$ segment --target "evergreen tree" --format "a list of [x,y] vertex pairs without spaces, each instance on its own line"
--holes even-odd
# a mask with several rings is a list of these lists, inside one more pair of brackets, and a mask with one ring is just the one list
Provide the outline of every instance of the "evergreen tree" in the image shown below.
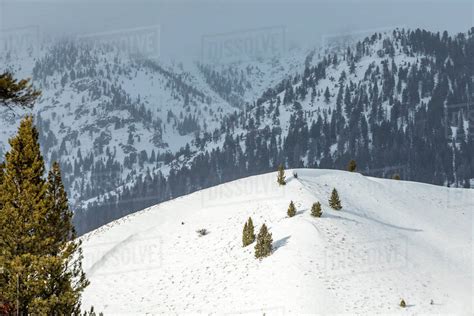
[[294,201],[291,201],[289,206],[287,212],[288,217],[292,217],[296,215],[296,208],[293,202]]
[[278,168],[278,172],[277,179],[278,184],[283,185],[287,184],[286,183],[285,178],[285,173],[284,168],[282,164],[280,164]]
[[[44,179],[44,164],[38,141],[38,132],[33,125],[33,118],[29,116],[22,120],[17,135],[10,140],[11,150],[7,153],[3,174],[3,181],[0,185],[0,264],[4,269],[4,273],[0,275],[0,296],[7,304],[11,305],[18,300],[19,306],[17,312],[22,315],[35,314],[73,314],[80,311],[80,293],[87,283],[80,264],[82,257],[77,244],[73,239],[75,236],[72,229],[71,216],[57,166],[53,168],[48,181]],[[54,222],[62,227],[54,226]]]
[[253,243],[254,242],[256,237],[255,235],[253,222],[250,216],[247,223],[247,228],[249,244]]
[[315,217],[321,217],[322,213],[321,206],[320,202],[315,202],[317,203],[313,203],[311,210],[311,215]]
[[334,188],[332,192],[331,196],[329,200],[329,203],[330,207],[336,210],[340,210],[342,208],[338,193],[336,189]]
[[356,170],[357,166],[356,162],[354,161],[356,160],[350,160],[350,161],[347,168],[349,170],[347,171],[354,172]]
[[328,87],[326,87],[326,89],[324,93],[325,101],[327,103],[329,103],[331,95],[330,94]]
[[268,230],[265,224],[263,224],[261,228],[257,237],[257,242],[255,246],[255,257],[258,258],[262,258],[270,255],[272,251],[272,245],[273,241],[272,239],[272,235]]
[[245,223],[243,231],[243,235],[242,239],[243,243],[243,247],[245,247],[253,243],[255,240],[254,226],[251,218],[249,217],[248,221]]
[[72,222],[73,213],[69,208],[67,195],[62,182],[60,168],[58,163],[54,162],[48,176],[47,189],[46,196],[48,200],[48,206],[47,223],[48,231],[46,234],[50,241],[48,246],[49,250],[49,255],[45,263],[48,279],[48,285],[44,292],[43,299],[34,301],[36,304],[45,306],[46,310],[58,312],[61,314],[72,314],[80,312],[80,295],[82,291],[89,283],[86,279],[85,274],[82,270],[82,250],[79,242],[75,240],[76,234]]
[[41,226],[46,216],[46,210],[47,204],[45,196],[46,190],[46,184],[42,177],[44,173],[44,164],[38,142],[38,133],[33,126],[32,118],[28,117],[21,122],[17,135],[9,141],[11,149],[6,155],[3,182],[0,188],[0,197],[2,208],[0,212],[0,266],[4,267],[4,272],[0,279],[0,297],[7,302],[16,302],[17,282],[18,288],[19,314],[31,314],[30,306],[35,297],[39,297],[41,293],[37,278],[28,278],[28,275],[36,275],[35,265],[39,264],[39,256],[44,245],[44,239],[40,237],[39,230],[43,230]]
[[399,174],[397,173],[393,175],[392,178],[392,179],[396,180],[400,180],[401,178]]
[[243,247],[245,247],[249,245],[247,232],[248,230],[248,224],[249,223],[245,222],[242,235],[242,241]]
[[12,109],[16,105],[23,107],[29,108],[33,107],[34,102],[41,94],[41,92],[36,90],[31,86],[30,79],[24,79],[19,81],[13,78],[12,73],[7,72],[0,75],[0,105],[6,106],[7,108]]

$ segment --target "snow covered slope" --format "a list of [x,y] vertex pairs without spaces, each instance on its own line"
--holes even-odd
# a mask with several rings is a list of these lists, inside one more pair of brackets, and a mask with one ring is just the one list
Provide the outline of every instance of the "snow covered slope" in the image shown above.
[[[454,189],[410,182],[365,177],[357,173],[329,170],[298,169],[296,179],[287,171],[287,186],[277,186],[275,173],[251,177],[224,184],[157,205],[111,223],[83,236],[84,268],[92,284],[84,292],[83,305],[85,309],[91,305],[108,315],[139,315],[164,313],[263,314],[275,315],[301,313],[398,313],[402,314],[441,313],[472,314],[472,212],[474,208],[474,190]],[[241,241],[243,224],[251,215],[257,231],[264,222],[273,235],[274,254],[260,261],[254,258],[254,244],[242,249]],[[334,186],[338,190],[343,207],[340,211],[330,210],[327,200]],[[321,201],[323,212],[321,219],[310,216],[311,204]],[[290,200],[295,201],[297,216],[288,219],[286,212]],[[199,236],[195,230],[208,229],[208,235]],[[407,302],[407,309],[397,306],[402,298]]]

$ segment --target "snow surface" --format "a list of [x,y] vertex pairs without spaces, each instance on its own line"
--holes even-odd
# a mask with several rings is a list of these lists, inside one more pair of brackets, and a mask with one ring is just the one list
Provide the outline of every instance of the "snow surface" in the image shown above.
[[[414,314],[429,313],[472,314],[472,235],[474,190],[448,188],[411,182],[372,178],[349,172],[329,170],[297,169],[298,178],[291,177],[293,170],[287,170],[287,186],[278,186],[275,173],[250,177],[227,183],[160,204],[120,219],[83,236],[84,268],[91,283],[83,294],[83,308],[92,306],[108,315],[197,314],[258,314],[277,315],[301,313],[377,313]],[[241,242],[243,224],[251,215],[257,232],[265,222],[273,236],[274,254],[260,261],[254,258],[254,244],[243,249]],[[327,200],[334,186],[338,189],[343,207],[340,211],[330,210]],[[310,216],[311,204],[321,201],[323,212],[321,219]],[[287,218],[286,212],[290,199],[296,203],[297,216]],[[200,237],[195,230],[206,228],[210,233]],[[402,298],[407,302],[407,308],[398,307]]]

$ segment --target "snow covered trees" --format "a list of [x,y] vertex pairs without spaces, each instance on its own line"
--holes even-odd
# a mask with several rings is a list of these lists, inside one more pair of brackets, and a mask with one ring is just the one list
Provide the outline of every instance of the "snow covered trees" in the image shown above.
[[272,251],[272,245],[273,241],[272,239],[272,235],[268,230],[267,226],[264,223],[261,228],[257,237],[257,242],[255,246],[255,257],[259,259],[270,255]]
[[320,202],[315,202],[317,203],[313,203],[311,210],[311,215],[315,217],[321,217],[322,213],[321,209],[321,205]]
[[292,217],[296,215],[296,209],[294,204],[293,201],[291,201],[289,206],[287,212],[288,217]]
[[18,301],[18,313],[24,315],[34,314],[43,315],[55,314],[68,315],[80,313],[80,294],[88,284],[81,266],[82,255],[79,242],[75,240],[75,233],[71,221],[72,213],[69,209],[66,195],[60,174],[59,165],[54,163],[47,179],[44,179],[45,166],[38,141],[38,131],[33,125],[33,118],[29,116],[22,120],[17,135],[10,140],[11,149],[6,155],[6,160],[1,169],[0,196],[0,265],[3,269],[0,273],[0,297],[4,303],[15,306]]
[[278,170],[277,181],[279,185],[284,185],[286,184],[285,177],[285,173],[284,168],[282,164],[281,163],[278,167]]
[[242,239],[243,247],[245,247],[253,243],[255,240],[254,226],[252,220],[250,216],[247,222],[246,222],[244,226]]
[[336,210],[338,210],[342,209],[341,202],[339,198],[339,196],[337,190],[334,188],[332,192],[331,196],[328,202],[329,202],[330,207]]

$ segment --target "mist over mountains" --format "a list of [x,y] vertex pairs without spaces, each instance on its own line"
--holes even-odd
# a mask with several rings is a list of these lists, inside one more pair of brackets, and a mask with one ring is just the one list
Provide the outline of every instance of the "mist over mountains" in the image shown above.
[[[207,36],[202,48],[213,47],[214,54],[193,62],[166,62],[159,59],[162,27],[151,27],[108,32],[66,39],[26,44],[21,51],[3,51],[0,58],[6,69],[20,76],[32,76],[36,87],[43,91],[43,96],[34,111],[46,162],[60,161],[79,232],[85,232],[131,212],[187,193],[241,177],[272,171],[280,162],[289,167],[305,167],[345,169],[349,159],[356,159],[359,172],[380,177],[391,177],[397,174],[403,179],[456,187],[471,187],[474,178],[471,99],[473,91],[473,29],[457,34],[417,29],[392,29],[379,32],[325,36],[323,48],[297,49],[288,47],[286,28],[280,26]],[[23,112],[3,113],[0,152],[2,156],[8,148],[7,139],[12,135]],[[254,41],[272,48],[259,55],[242,54]],[[216,43],[222,46],[221,56],[229,57],[216,60]],[[128,41],[133,39],[141,45],[139,51]],[[3,39],[9,39],[9,33],[3,33]]]

